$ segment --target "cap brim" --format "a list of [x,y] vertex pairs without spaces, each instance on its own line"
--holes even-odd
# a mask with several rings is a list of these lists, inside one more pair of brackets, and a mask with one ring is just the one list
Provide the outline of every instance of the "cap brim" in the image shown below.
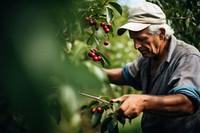
[[122,26],[118,29],[117,34],[120,35],[125,34],[123,33],[127,30],[134,31],[140,31],[146,28],[152,24],[147,24],[135,23],[131,22],[129,23],[128,23]]

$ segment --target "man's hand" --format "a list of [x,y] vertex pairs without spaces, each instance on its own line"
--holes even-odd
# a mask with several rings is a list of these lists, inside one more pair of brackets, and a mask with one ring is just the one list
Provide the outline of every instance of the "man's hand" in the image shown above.
[[147,112],[159,115],[174,116],[188,115],[193,113],[194,112],[194,108],[191,100],[186,96],[182,94],[177,94],[165,96],[158,96],[146,95],[130,94],[128,95],[124,95],[118,98],[114,99],[113,99],[109,102],[114,103],[120,102],[121,103],[122,103],[120,107],[116,110],[118,114],[130,119],[132,119],[140,115],[141,112]]
[[125,117],[126,118],[132,119],[140,115],[140,113],[144,110],[145,106],[145,100],[144,95],[130,94],[128,95],[124,95],[118,98],[114,99],[111,100],[111,103],[120,103],[118,102],[122,103],[120,107],[117,110],[118,115],[121,115]]

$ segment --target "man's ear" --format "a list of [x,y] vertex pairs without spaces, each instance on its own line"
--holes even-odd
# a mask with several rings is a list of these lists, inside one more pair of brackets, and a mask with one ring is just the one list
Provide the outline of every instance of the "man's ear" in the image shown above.
[[160,35],[159,35],[161,39],[164,39],[165,37],[166,32],[164,28],[160,28],[159,31],[160,29]]

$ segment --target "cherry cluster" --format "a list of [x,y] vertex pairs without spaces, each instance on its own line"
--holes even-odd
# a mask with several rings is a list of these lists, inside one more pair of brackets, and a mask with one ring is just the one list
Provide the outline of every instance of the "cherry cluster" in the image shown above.
[[101,21],[100,26],[104,29],[105,33],[109,33],[110,32],[110,28],[113,26],[109,23],[109,24],[104,23],[106,22],[102,22]]
[[[98,30],[99,28],[98,27],[98,23],[96,18],[94,18],[86,16],[85,20],[88,21],[88,22],[90,26],[95,26],[95,29]],[[105,22],[101,22],[100,25],[103,29],[104,29],[105,33],[109,33],[110,31],[111,26],[112,28],[112,24],[108,23],[107,25]]]
[[88,21],[89,25],[91,26],[95,26],[95,29],[98,30],[99,29],[97,24],[97,20],[94,18],[86,16],[85,20]]
[[91,110],[91,114],[93,114],[97,111],[99,113],[103,113],[103,109],[100,107],[96,107],[98,108],[92,108]]
[[[93,28],[95,27],[95,30],[98,30],[100,26],[101,27],[102,27],[105,33],[108,35],[109,31],[110,33],[110,27],[111,29],[112,25],[113,24],[102,21],[100,22],[97,20],[98,19],[93,17],[89,16],[91,17],[86,16],[85,19],[89,25]],[[95,61],[100,61],[102,60],[102,56],[101,56],[96,53],[97,51],[98,50],[95,49],[91,50],[88,54],[89,58],[90,57]],[[104,44],[106,46],[110,45],[109,44],[109,41],[104,41],[103,45]]]
[[98,49],[94,49],[92,50],[88,53],[89,57],[93,58],[94,61],[101,61],[102,59],[102,57],[100,55],[96,54],[97,50]]

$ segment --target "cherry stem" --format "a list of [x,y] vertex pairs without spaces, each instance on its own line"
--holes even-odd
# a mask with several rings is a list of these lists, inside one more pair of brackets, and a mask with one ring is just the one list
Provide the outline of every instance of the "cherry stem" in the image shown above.
[[94,96],[84,93],[78,93],[80,94],[87,97],[94,99],[95,99],[104,103],[111,105],[111,103],[105,100],[98,97]]
[[105,5],[107,5],[105,4],[109,1],[108,0],[104,0],[106,1],[101,5],[99,6],[102,7]]

